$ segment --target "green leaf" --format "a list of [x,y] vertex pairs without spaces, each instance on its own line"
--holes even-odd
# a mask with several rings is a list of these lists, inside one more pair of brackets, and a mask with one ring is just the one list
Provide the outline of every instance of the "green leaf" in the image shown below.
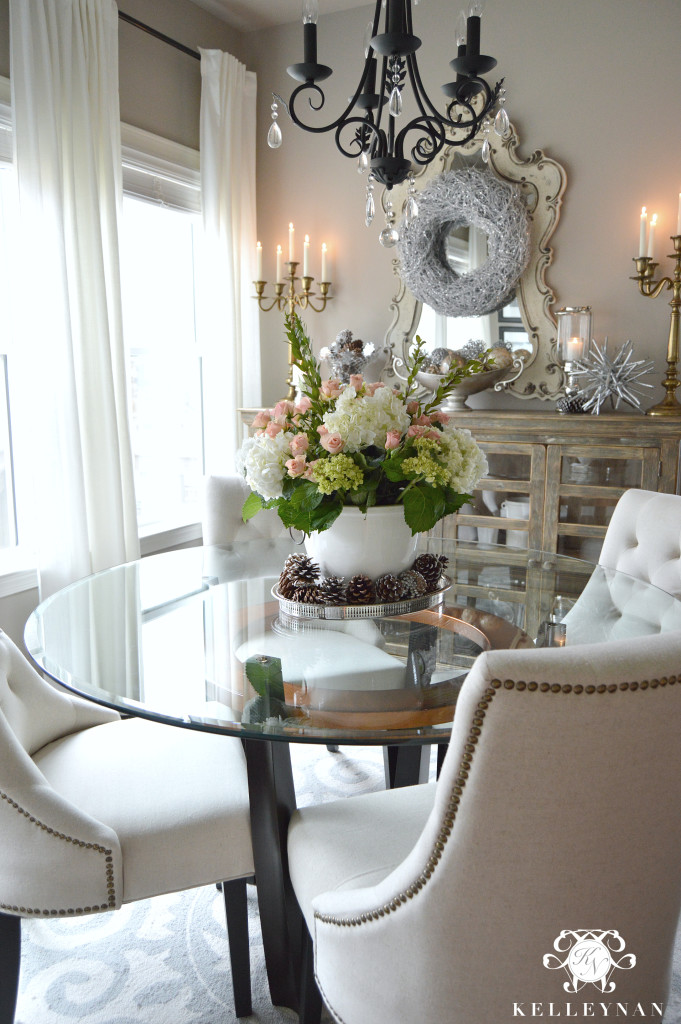
[[382,468],[383,472],[388,479],[394,482],[400,482],[409,478],[409,474],[405,473],[402,464],[406,458],[412,457],[414,453],[411,449],[397,453],[392,453],[390,457],[385,460]]
[[450,488],[444,488],[443,490],[445,505],[445,510],[444,515],[449,515],[458,512],[462,505],[473,500],[472,496],[468,494],[462,494]]
[[260,696],[272,698],[283,702],[285,698],[284,692],[281,659],[265,655],[255,655],[248,658],[245,664],[246,675],[250,683]]
[[245,501],[242,508],[242,520],[245,523],[255,516],[263,508],[263,504],[261,496],[255,492],[251,492]]
[[317,530],[321,532],[329,528],[340,514],[343,508],[342,504],[340,502],[329,505],[323,505],[315,509],[310,512],[310,532]]
[[294,508],[307,511],[317,507],[324,500],[324,495],[319,492],[315,483],[307,481],[300,481],[298,486],[292,494],[290,500]]
[[404,493],[403,500],[405,519],[414,534],[432,529],[445,513],[445,501],[441,489],[426,485],[416,485]]

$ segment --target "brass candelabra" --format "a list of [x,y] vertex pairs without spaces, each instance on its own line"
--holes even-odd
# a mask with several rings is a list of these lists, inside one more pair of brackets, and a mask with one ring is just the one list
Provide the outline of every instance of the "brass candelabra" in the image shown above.
[[674,252],[668,256],[675,261],[674,278],[664,277],[657,281],[653,280],[658,264],[649,256],[641,256],[634,258],[637,274],[631,279],[637,281],[640,293],[646,297],[655,298],[665,289],[672,289],[672,297],[669,304],[671,308],[671,318],[667,349],[667,373],[662,383],[666,393],[664,398],[661,402],[647,410],[646,415],[654,416],[673,417],[681,416],[681,406],[674,393],[681,383],[678,378],[677,367],[679,355],[679,325],[681,302],[681,234],[670,237],[674,247]]
[[[292,316],[297,306],[302,310],[310,309],[322,313],[331,297],[328,293],[332,282],[322,281],[318,283],[320,295],[319,304],[315,305],[312,300],[316,293],[311,289],[315,277],[304,275],[299,279],[296,274],[299,262],[290,261],[285,264],[288,268],[287,280],[274,283],[275,296],[271,300],[263,294],[268,282],[260,280],[254,282],[258,304],[261,310],[267,312],[275,308]],[[296,391],[293,381],[293,369],[295,362],[290,342],[288,342],[288,359],[289,371],[286,382],[288,386],[287,399],[294,400]],[[302,280],[302,292],[296,292],[295,284],[297,280]]]

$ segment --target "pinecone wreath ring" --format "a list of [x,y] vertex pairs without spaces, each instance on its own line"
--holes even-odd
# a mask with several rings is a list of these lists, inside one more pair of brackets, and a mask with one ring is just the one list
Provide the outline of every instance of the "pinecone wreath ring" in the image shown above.
[[[398,248],[401,280],[418,300],[429,305],[439,314],[453,317],[486,315],[506,305],[529,259],[530,247],[527,209],[521,197],[507,184],[491,172],[471,169],[446,172],[433,180],[418,196],[418,217],[400,224]],[[453,229],[466,226],[478,228],[487,236],[488,257],[475,269],[458,275],[447,259],[447,239]]]

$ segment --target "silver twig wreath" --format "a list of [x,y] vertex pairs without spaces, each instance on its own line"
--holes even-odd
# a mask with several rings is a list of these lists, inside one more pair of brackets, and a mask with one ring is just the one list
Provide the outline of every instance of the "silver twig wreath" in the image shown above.
[[[517,282],[528,262],[530,254],[528,216],[524,202],[512,188],[489,172],[471,168],[446,172],[431,182],[418,196],[418,215],[408,222],[405,217],[400,227],[398,249],[401,265],[400,277],[418,300],[429,305],[438,313],[447,316],[482,316],[501,308],[509,301]],[[452,229],[472,224],[488,236],[488,257],[480,267],[463,274],[457,274],[446,260],[445,241]]]

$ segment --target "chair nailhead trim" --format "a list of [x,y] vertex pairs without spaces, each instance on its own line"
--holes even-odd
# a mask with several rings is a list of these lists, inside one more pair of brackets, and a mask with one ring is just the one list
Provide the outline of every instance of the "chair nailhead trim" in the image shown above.
[[398,894],[387,904],[356,917],[342,917],[314,912],[314,917],[322,923],[345,927],[351,927],[377,920],[395,911],[424,888],[436,869],[444,851],[447,840],[451,834],[463,790],[471,766],[486,710],[499,690],[568,695],[598,695],[627,691],[632,692],[674,685],[681,680],[681,674],[656,679],[605,685],[557,684],[493,679],[476,707],[458,774],[453,785],[443,823],[435,840],[433,849],[422,872],[405,891]]
[[30,822],[49,835],[84,849],[91,850],[105,856],[105,862],[106,886],[108,894],[108,903],[84,908],[51,909],[27,908],[0,903],[0,910],[27,916],[61,916],[67,914],[75,914],[80,915],[110,910],[115,908],[116,902],[112,850],[98,844],[77,839],[50,828],[22,807],[5,792],[0,791],[0,798]]

